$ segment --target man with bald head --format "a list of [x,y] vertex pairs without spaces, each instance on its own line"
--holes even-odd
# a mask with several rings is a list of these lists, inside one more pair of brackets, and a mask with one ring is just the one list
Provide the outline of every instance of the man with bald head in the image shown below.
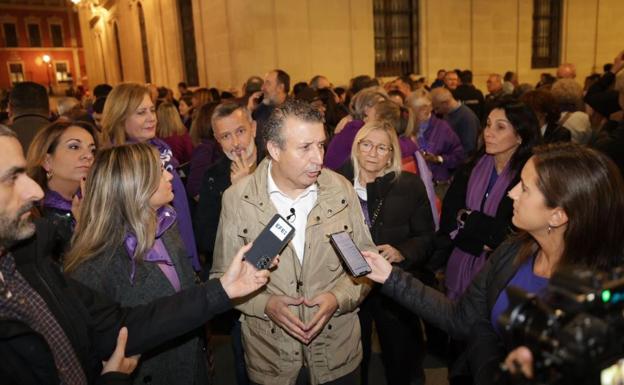
[[556,75],[558,79],[575,79],[576,75],[576,69],[574,64],[570,63],[563,63],[558,67]]
[[432,105],[435,113],[442,116],[450,125],[456,133],[460,139],[465,155],[470,155],[476,148],[477,135],[481,127],[479,119],[473,111],[469,108],[457,101],[449,90],[445,88],[439,87],[431,91]]

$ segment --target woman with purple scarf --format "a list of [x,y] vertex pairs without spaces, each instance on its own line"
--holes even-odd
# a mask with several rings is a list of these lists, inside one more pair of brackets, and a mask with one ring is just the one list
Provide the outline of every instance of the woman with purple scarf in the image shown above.
[[38,183],[45,192],[45,196],[38,208],[41,216],[53,223],[56,230],[56,237],[53,257],[60,260],[72,237],[76,223],[75,217],[80,194],[81,183],[87,175],[93,162],[97,144],[94,128],[90,124],[83,122],[72,122],[58,121],[49,125],[38,132],[30,146],[27,156],[27,171],[30,177]]
[[451,246],[445,273],[445,282],[448,298],[453,299],[459,298],[485,263],[489,255],[508,235],[512,229],[513,202],[506,194],[519,181],[520,171],[530,156],[532,149],[539,141],[538,121],[534,113],[528,106],[513,99],[505,99],[500,101],[490,113],[482,137],[483,145],[474,158],[456,172],[454,179],[444,199],[438,238],[443,237],[447,239],[446,244]]
[[114,88],[108,96],[103,112],[102,121],[102,142],[106,145],[121,145],[126,143],[145,142],[158,149],[161,162],[168,172],[172,173],[174,196],[172,204],[177,213],[177,221],[185,248],[186,254],[196,271],[201,270],[192,225],[190,210],[184,185],[177,171],[179,164],[173,155],[171,148],[161,139],[156,138],[157,119],[154,105],[148,88],[140,84],[134,83],[122,83]]
[[[192,287],[196,284],[196,279],[179,232],[176,210],[168,204],[173,198],[172,174],[162,166],[161,156],[155,147],[143,143],[135,143],[101,150],[87,179],[79,216],[80,225],[76,230],[71,247],[64,259],[65,272],[78,281],[124,306],[139,306]],[[143,354],[133,378],[135,384],[208,383],[203,327]]]

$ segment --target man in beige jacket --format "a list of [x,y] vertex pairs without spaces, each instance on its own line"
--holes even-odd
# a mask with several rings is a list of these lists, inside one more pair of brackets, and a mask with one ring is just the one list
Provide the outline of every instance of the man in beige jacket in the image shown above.
[[242,333],[248,373],[253,384],[298,384],[357,384],[358,370],[362,355],[359,324],[356,309],[371,287],[366,279],[355,280],[345,272],[337,255],[330,245],[328,234],[347,230],[360,250],[375,250],[364,221],[358,198],[349,182],[341,176],[327,169],[321,170],[326,139],[321,115],[308,104],[298,101],[289,101],[276,109],[269,120],[265,134],[268,155],[253,174],[235,184],[224,193],[211,276],[221,276],[228,265],[230,257],[244,244],[253,241],[275,213],[279,213],[295,226],[295,236],[281,254],[279,264],[265,288],[237,303],[237,307],[242,313]]

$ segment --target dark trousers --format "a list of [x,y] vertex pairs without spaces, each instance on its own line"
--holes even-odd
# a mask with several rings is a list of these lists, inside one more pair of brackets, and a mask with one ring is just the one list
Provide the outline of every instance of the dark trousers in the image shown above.
[[[247,375],[245,359],[244,355],[244,351],[242,343],[242,336],[241,323],[238,319],[234,319],[231,331],[231,342],[233,351],[234,359],[235,370],[237,385],[247,385],[250,383]],[[240,313],[236,312],[237,316]]]
[[[346,375],[335,380],[328,382],[322,384],[324,385],[359,385],[358,376],[358,368],[356,370]],[[309,378],[310,376],[308,367],[303,367],[299,372],[295,385],[309,385]],[[250,382],[250,385],[261,385],[256,383]]]
[[382,352],[381,356],[387,384],[396,385],[409,385],[413,379],[420,380],[424,383],[424,371],[422,365],[424,357],[424,341],[419,318],[395,302],[375,291],[366,298],[360,307],[359,317],[362,331],[363,359],[361,366],[362,385],[368,385],[369,364],[371,355],[371,345],[372,325],[374,320],[378,334]]

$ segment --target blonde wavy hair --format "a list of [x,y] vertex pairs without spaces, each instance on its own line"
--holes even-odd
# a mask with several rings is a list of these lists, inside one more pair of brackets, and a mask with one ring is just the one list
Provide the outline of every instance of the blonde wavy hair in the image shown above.
[[126,143],[127,137],[125,129],[125,122],[138,108],[146,95],[151,97],[149,89],[144,85],[136,83],[123,83],[114,87],[106,99],[102,115],[102,144],[106,146],[113,144],[118,145]]
[[173,103],[167,102],[162,102],[157,109],[157,136],[160,138],[166,138],[175,135],[182,135],[187,131],[180,117],[178,110]]
[[149,204],[150,197],[157,191],[162,173],[159,155],[156,149],[144,142],[114,147],[103,150],[98,154],[87,178],[81,209],[77,221],[78,225],[72,239],[71,247],[64,258],[65,271],[70,272],[89,259],[107,256],[124,243],[127,233],[133,233],[137,239],[137,246],[133,257],[139,262],[153,245],[156,232],[156,212]]
[[400,146],[397,134],[394,128],[391,124],[385,121],[373,121],[365,124],[357,133],[354,139],[351,150],[351,160],[353,165],[354,177],[358,176],[360,171],[359,163],[357,157],[359,149],[359,143],[374,130],[378,130],[384,132],[388,136],[390,144],[392,148],[390,162],[384,169],[383,175],[393,172],[395,173],[395,179],[399,177],[402,170],[402,166]]

